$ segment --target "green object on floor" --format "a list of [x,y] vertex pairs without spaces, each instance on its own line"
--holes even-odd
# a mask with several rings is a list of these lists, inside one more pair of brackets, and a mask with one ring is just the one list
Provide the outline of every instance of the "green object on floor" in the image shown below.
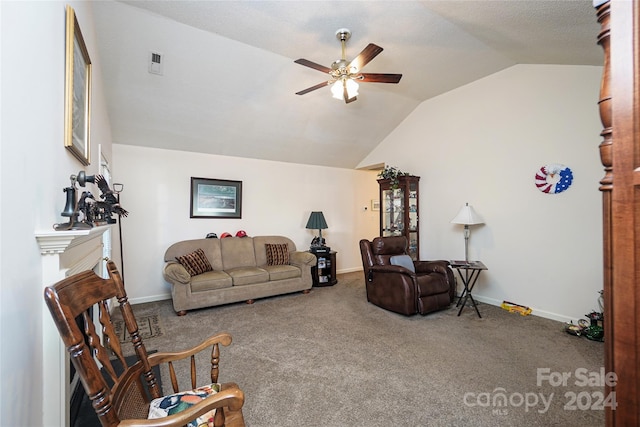
[[603,342],[604,340],[604,329],[600,326],[594,325],[586,328],[584,330],[582,334],[587,338],[591,340]]

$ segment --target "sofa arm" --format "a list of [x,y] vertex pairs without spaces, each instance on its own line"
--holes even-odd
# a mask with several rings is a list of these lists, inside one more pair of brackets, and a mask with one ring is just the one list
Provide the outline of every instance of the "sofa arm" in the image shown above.
[[165,264],[163,271],[164,279],[173,284],[178,283],[188,284],[191,280],[191,276],[184,267],[179,263],[174,261],[170,261]]
[[315,266],[317,261],[316,256],[309,252],[303,251],[298,251],[290,253],[290,263],[299,267],[308,266]]

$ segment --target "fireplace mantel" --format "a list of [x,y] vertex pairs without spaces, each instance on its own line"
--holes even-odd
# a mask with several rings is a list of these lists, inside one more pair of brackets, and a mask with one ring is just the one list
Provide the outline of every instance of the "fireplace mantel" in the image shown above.
[[35,235],[39,245],[40,249],[42,255],[53,254],[60,254],[65,252],[69,248],[76,246],[85,242],[101,236],[106,230],[110,229],[111,225],[99,226],[84,230],[70,230],[54,231],[36,232]]
[[[84,230],[36,231],[35,236],[40,249],[41,258],[43,289],[67,277],[85,270],[92,270],[101,265],[103,257],[103,234],[111,229],[112,225],[105,225]],[[43,370],[45,374],[43,380],[43,395],[47,397],[43,403],[43,426],[69,426],[69,397],[70,393],[69,378],[69,358],[43,298],[42,303],[43,335]]]

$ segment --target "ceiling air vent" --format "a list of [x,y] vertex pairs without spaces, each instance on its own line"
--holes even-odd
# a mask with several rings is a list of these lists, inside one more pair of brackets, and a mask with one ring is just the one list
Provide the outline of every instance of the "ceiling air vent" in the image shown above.
[[148,69],[149,73],[159,75],[163,75],[163,71],[162,54],[157,52],[149,52],[149,64]]

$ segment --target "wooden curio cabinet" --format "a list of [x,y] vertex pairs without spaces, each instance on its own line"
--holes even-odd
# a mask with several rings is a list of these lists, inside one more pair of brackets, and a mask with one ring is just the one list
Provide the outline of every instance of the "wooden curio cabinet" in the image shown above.
[[416,176],[402,176],[398,178],[399,183],[397,188],[392,188],[392,183],[390,179],[378,179],[379,184],[380,210],[380,236],[400,236],[405,235],[409,244],[409,253],[413,260],[419,260],[419,228],[418,223],[419,217],[418,213],[419,201],[419,183],[420,177]]

